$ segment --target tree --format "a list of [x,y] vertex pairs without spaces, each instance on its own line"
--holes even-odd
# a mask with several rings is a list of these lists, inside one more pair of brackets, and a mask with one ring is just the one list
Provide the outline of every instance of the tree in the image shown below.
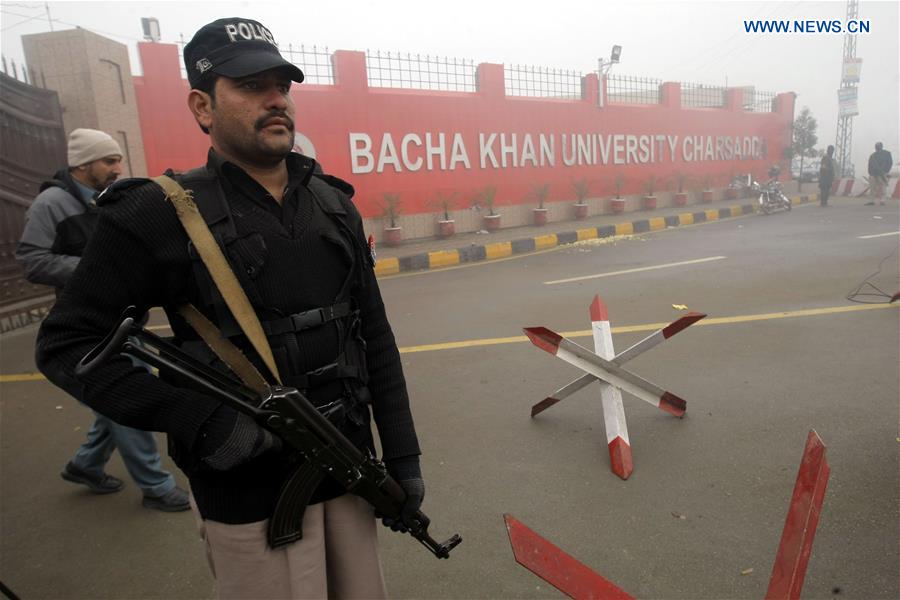
[[808,107],[803,107],[799,115],[794,121],[792,131],[793,139],[791,147],[791,154],[800,158],[800,163],[798,191],[802,190],[803,174],[803,166],[804,158],[815,158],[818,154],[815,149],[818,139],[816,134],[817,128],[817,121],[812,115]]

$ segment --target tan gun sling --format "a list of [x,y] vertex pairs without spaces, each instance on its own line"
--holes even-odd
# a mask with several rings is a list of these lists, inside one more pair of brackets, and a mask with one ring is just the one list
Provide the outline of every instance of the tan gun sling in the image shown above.
[[[152,179],[166,191],[166,199],[172,203],[184,228],[213,279],[226,304],[241,328],[277,382],[281,382],[271,349],[255,311],[193,200],[191,191],[185,189],[172,178],[162,175]],[[268,383],[240,350],[233,344],[198,310],[193,305],[187,304],[178,308],[180,313],[215,353],[227,365],[250,387],[261,392]]]

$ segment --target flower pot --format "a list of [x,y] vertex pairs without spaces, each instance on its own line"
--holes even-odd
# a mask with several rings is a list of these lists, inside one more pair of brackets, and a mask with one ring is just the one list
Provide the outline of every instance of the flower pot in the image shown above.
[[438,222],[438,236],[441,238],[449,238],[455,234],[455,220],[442,220]]
[[615,198],[610,200],[610,209],[613,214],[619,214],[624,213],[625,209],[625,205],[626,201],[622,198]]
[[501,214],[495,214],[493,215],[484,215],[483,220],[484,228],[490,232],[496,231],[500,229],[501,219]]
[[587,218],[589,210],[589,205],[586,203],[576,203],[572,206],[574,206],[575,212],[575,219],[581,220]]
[[702,192],[701,201],[704,203],[711,203],[713,200],[713,191],[711,190],[703,190]]
[[738,190],[733,188],[727,188],[725,191],[725,198],[728,200],[733,200],[738,198]]
[[653,210],[657,208],[657,197],[653,195],[642,196],[642,210]]
[[534,226],[543,226],[547,224],[548,220],[548,208],[534,208],[533,211]]
[[688,201],[688,194],[685,192],[679,192],[675,194],[674,201],[675,206],[683,206],[687,205]]
[[384,241],[385,245],[393,247],[401,245],[402,239],[402,227],[384,227]]

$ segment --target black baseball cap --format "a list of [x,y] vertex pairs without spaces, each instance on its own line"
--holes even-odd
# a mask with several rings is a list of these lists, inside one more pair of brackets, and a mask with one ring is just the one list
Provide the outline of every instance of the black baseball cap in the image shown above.
[[184,60],[190,85],[194,88],[212,73],[231,78],[244,77],[275,68],[284,68],[290,75],[293,81],[302,82],[305,76],[300,69],[282,57],[272,34],[268,29],[255,20],[237,17],[219,19],[204,26],[198,30],[184,49]]

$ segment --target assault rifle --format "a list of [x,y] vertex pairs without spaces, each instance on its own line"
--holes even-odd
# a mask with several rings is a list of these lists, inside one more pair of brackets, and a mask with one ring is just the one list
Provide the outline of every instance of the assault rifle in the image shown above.
[[[335,479],[348,491],[365,499],[384,517],[399,519],[407,495],[401,486],[388,474],[384,464],[373,456],[363,454],[297,389],[280,386],[267,386],[260,394],[225,373],[203,364],[173,344],[140,327],[132,313],[126,311],[119,325],[82,359],[76,369],[76,376],[86,374],[112,357],[121,353],[141,360],[155,367],[178,375],[227,405],[253,418],[258,425],[274,433],[299,453],[303,460],[282,487],[267,532],[268,545],[273,548],[284,546],[302,538],[302,517],[312,493],[326,475]],[[448,558],[450,551],[462,541],[458,534],[439,544],[427,532],[431,520],[419,510],[414,515],[401,519],[410,534],[438,558]]]

